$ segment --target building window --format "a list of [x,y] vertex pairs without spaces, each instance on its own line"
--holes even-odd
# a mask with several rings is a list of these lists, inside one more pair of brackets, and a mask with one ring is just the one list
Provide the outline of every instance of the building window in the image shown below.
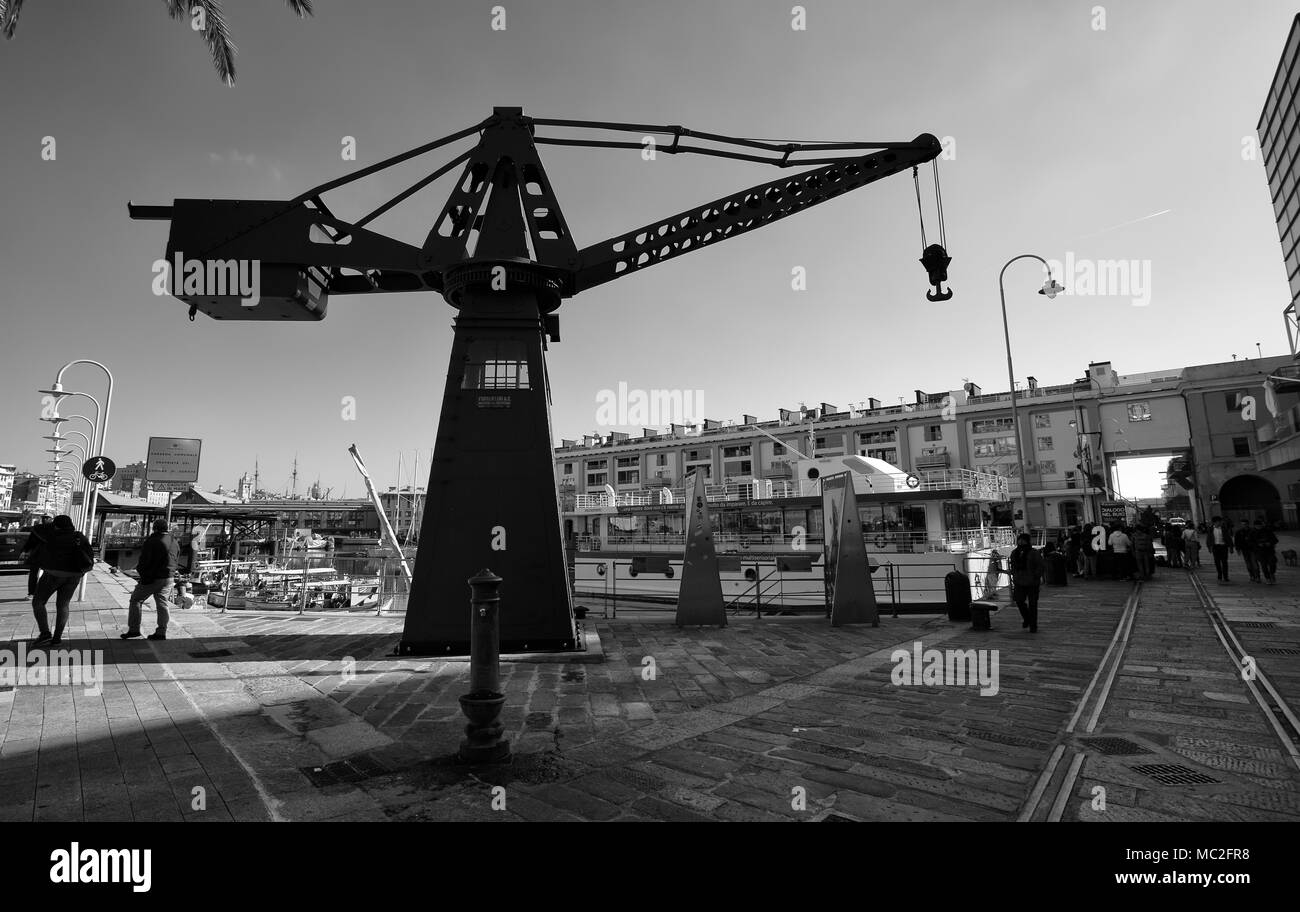
[[640,473],[639,469],[632,469],[628,470],[621,470],[617,472],[617,483],[620,485],[626,485],[639,484],[640,480]]
[[667,454],[661,453],[656,455],[656,467],[665,467],[667,464]]
[[586,463],[587,478],[586,482],[588,486],[600,486],[606,484],[608,479],[607,468],[607,460],[602,459],[600,460],[593,460]]
[[1245,437],[1233,437],[1232,442],[1235,456],[1250,456],[1249,438]]
[[773,443],[773,456],[781,456],[786,454],[786,448],[785,444],[779,443]]
[[724,447],[723,454],[724,458],[737,458],[743,456],[747,456],[751,455],[751,445],[747,445]]
[[1057,474],[1057,469],[1055,460],[1039,460],[1039,468],[1040,474],[1047,475],[1053,475]]
[[897,464],[897,449],[892,447],[887,448],[866,448],[861,451],[860,455],[885,461],[891,464]]
[[1240,408],[1242,399],[1247,393],[1244,389],[1225,393],[1225,403],[1227,411],[1235,411]]
[[974,455],[978,457],[991,457],[1015,453],[1016,444],[1014,435],[992,438],[978,438],[974,440]]
[[619,457],[616,462],[618,468],[639,468],[639,457],[634,456],[630,457]]
[[924,438],[926,442],[938,442],[943,440],[943,425],[930,425],[925,427],[925,436]]
[[993,433],[1000,431],[1013,429],[1012,419],[1008,418],[999,418],[995,419],[983,419],[972,422],[972,433],[976,434]]
[[1052,436],[1041,436],[1037,438],[1037,448],[1041,451],[1049,451],[1054,449],[1053,440]]
[[1148,402],[1135,402],[1127,404],[1128,418],[1129,422],[1148,421],[1152,418]]
[[1051,414],[1034,414],[1034,428],[1051,428]]
[[867,445],[889,443],[895,442],[897,438],[895,429],[883,431],[863,432],[859,434],[859,441],[863,446]]
[[573,473],[574,463],[565,463],[563,469],[563,475],[572,475]]

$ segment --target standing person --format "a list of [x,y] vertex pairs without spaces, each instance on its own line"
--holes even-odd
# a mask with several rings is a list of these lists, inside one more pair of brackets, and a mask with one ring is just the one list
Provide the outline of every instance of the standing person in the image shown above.
[[147,638],[151,640],[165,640],[169,617],[167,590],[171,586],[173,573],[177,567],[178,549],[176,541],[169,533],[168,523],[163,518],[153,522],[153,532],[145,542],[137,564],[138,583],[131,595],[128,608],[128,630],[120,636],[124,639],[141,637],[142,603],[153,596],[157,610],[158,622],[156,631]]
[[1268,585],[1275,585],[1276,581],[1275,577],[1277,564],[1276,546],[1279,542],[1270,522],[1268,525],[1261,518],[1255,521],[1254,540],[1255,558],[1261,573]]
[[1261,582],[1260,572],[1255,553],[1254,531],[1249,525],[1244,525],[1233,534],[1233,542],[1236,549],[1241,555],[1246,565],[1250,581],[1257,583]]
[[1171,568],[1182,568],[1184,563],[1182,530],[1178,527],[1172,525],[1167,528],[1163,539]]
[[1013,585],[1012,596],[1022,616],[1022,628],[1028,628],[1031,633],[1037,633],[1037,616],[1040,587],[1045,573],[1045,564],[1041,555],[1031,547],[1030,535],[1022,533],[1017,539],[1017,547],[1012,553],[1008,561]]
[[1084,526],[1081,544],[1082,557],[1081,570],[1086,578],[1091,579],[1097,575],[1097,553],[1094,546],[1095,530],[1099,527],[1093,523],[1089,523]]
[[1110,534],[1107,542],[1109,550],[1113,551],[1112,579],[1132,579],[1135,575],[1130,553],[1132,546],[1132,540],[1125,532],[1121,525],[1117,525]]
[[1082,548],[1082,533],[1078,525],[1071,527],[1066,548],[1067,572],[1075,578],[1080,578],[1082,574],[1080,568]]
[[1188,569],[1199,569],[1200,565],[1199,556],[1201,546],[1197,530],[1189,525],[1182,531],[1182,541],[1186,558],[1185,562]]
[[41,547],[50,537],[53,533],[52,517],[48,514],[40,516],[40,523],[32,528],[22,550],[23,559],[29,566],[27,593],[29,598],[35,597],[37,585],[41,572],[39,564],[39,551]]
[[1207,543],[1213,555],[1216,569],[1217,579],[1222,582],[1230,582],[1229,575],[1228,555],[1233,551],[1233,543],[1221,516],[1215,516],[1207,533]]
[[[33,610],[40,633],[32,646],[57,645],[62,642],[62,635],[69,617],[71,599],[84,574],[93,566],[94,560],[90,542],[76,529],[70,516],[60,515],[54,518],[48,536],[38,551],[41,574],[33,601]],[[56,622],[52,634],[49,627],[46,605],[51,595],[56,596]]]
[[1134,531],[1132,542],[1138,572],[1142,580],[1150,580],[1154,574],[1154,538],[1151,530],[1147,525],[1139,524]]

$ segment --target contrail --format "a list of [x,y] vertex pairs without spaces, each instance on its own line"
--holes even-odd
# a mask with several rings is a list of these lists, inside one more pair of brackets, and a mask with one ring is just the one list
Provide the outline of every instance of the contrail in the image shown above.
[[1168,213],[1173,210],[1168,208],[1148,215],[1109,227],[1088,235],[1085,235],[1080,239],[1094,237],[1107,232],[1149,220]]

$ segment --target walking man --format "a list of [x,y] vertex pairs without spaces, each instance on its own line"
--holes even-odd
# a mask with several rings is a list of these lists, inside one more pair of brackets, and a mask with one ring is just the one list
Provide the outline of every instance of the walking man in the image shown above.
[[1030,535],[1021,533],[1017,540],[1017,547],[1008,559],[1013,585],[1012,596],[1022,616],[1022,628],[1028,628],[1031,633],[1036,633],[1038,620],[1037,614],[1040,589],[1045,573],[1045,563],[1041,555],[1031,547]]
[[40,524],[32,528],[22,550],[23,557],[29,567],[27,593],[29,598],[34,597],[37,590],[37,585],[41,572],[39,561],[39,549],[53,533],[52,517],[48,514],[43,514],[40,519]]
[[1261,581],[1259,567],[1255,556],[1254,531],[1249,525],[1244,525],[1233,534],[1233,542],[1236,549],[1241,555],[1246,564],[1249,577],[1251,581],[1257,583]]
[[1189,569],[1199,569],[1200,565],[1199,559],[1200,543],[1197,531],[1190,524],[1182,531],[1182,537],[1186,559],[1186,564]]
[[1228,555],[1234,550],[1232,540],[1220,516],[1214,516],[1207,537],[1207,542],[1211,549],[1216,569],[1217,579],[1222,582],[1230,582],[1228,572]]
[[1254,544],[1254,555],[1261,574],[1268,585],[1274,585],[1277,562],[1276,547],[1278,540],[1270,524],[1266,524],[1262,519],[1256,519],[1253,538]]
[[1140,524],[1134,530],[1132,541],[1138,571],[1142,580],[1151,580],[1154,574],[1154,540],[1152,532],[1148,526]]
[[[33,609],[39,632],[32,646],[59,645],[69,617],[71,600],[83,576],[94,564],[93,552],[89,541],[76,529],[70,516],[60,515],[55,517],[45,540],[38,552],[41,573],[33,600]],[[46,605],[52,594],[56,599],[56,620],[54,630],[50,630]]]
[[1113,554],[1112,579],[1135,579],[1135,567],[1131,560],[1130,552],[1132,545],[1131,539],[1125,532],[1122,526],[1117,525],[1108,537],[1108,545]]
[[124,639],[141,637],[142,603],[152,597],[156,603],[158,621],[157,630],[147,638],[153,640],[165,640],[169,617],[167,591],[172,584],[172,575],[177,566],[178,550],[175,539],[170,535],[167,522],[161,518],[153,522],[153,531],[144,544],[137,565],[138,583],[131,595],[128,608],[128,630],[120,636]]

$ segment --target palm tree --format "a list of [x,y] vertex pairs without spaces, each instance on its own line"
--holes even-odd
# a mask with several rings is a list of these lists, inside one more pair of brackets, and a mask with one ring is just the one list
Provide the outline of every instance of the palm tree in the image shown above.
[[[233,85],[235,78],[234,58],[237,48],[230,39],[230,35],[221,6],[216,0],[163,0],[172,19],[187,19],[203,23],[203,38],[211,53],[218,76],[228,85]],[[0,31],[7,40],[13,38],[24,0],[0,0]],[[312,0],[286,0],[291,10],[300,18],[313,14]]]

